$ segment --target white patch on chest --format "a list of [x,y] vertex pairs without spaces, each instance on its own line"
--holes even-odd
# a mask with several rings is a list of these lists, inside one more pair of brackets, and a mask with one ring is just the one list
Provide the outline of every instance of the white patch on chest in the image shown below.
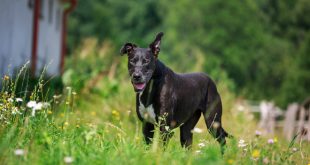
[[142,94],[140,94],[139,99],[140,104],[139,107],[139,113],[142,118],[146,121],[151,123],[154,124],[156,123],[156,119],[154,118],[156,117],[153,106],[151,103],[148,107],[145,107],[142,103],[140,98]]
[[141,117],[145,120],[151,123],[155,124],[156,120],[155,118],[156,116],[154,112],[154,109],[152,104],[147,107],[146,107],[141,103],[140,102],[139,108],[139,112]]

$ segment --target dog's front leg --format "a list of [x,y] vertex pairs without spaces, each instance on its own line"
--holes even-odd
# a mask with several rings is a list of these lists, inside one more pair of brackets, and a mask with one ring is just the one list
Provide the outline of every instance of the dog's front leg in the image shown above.
[[[162,109],[160,112],[159,125],[160,123],[160,130],[161,136],[163,143],[164,146],[167,145],[170,139],[173,135],[173,132],[171,130],[175,127],[176,123],[173,119],[173,115],[172,111],[169,111]],[[173,108],[168,108],[171,109]]]
[[139,112],[139,103],[140,105],[139,98],[139,94],[137,94],[136,97],[136,113],[139,119],[139,120],[143,122],[143,124],[142,128],[143,132],[142,131],[146,144],[150,144],[152,141],[152,140],[154,133],[154,125],[148,122],[147,122],[144,120]]
[[154,125],[150,123],[146,122],[144,122],[143,125],[143,133],[146,144],[150,144],[152,141],[154,134]]
[[200,111],[196,111],[193,115],[193,116],[180,126],[180,139],[182,147],[184,147],[190,149],[192,144],[193,139],[193,135],[192,131],[199,120],[200,116],[201,116],[201,112]]
[[170,127],[166,125],[162,125],[161,127],[160,125],[160,131],[161,137],[163,144],[163,146],[166,146],[169,142],[170,138],[172,137],[174,133],[172,132],[171,131]]

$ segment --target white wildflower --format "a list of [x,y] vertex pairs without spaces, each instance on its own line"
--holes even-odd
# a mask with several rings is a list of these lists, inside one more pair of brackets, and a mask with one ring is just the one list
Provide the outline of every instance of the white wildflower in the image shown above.
[[44,105],[40,102],[36,104],[35,104],[33,108],[35,110],[41,110],[43,106]]
[[202,129],[195,127],[192,131],[192,132],[197,133],[202,133],[204,131]]
[[29,101],[26,106],[29,108],[31,108],[35,107],[37,103],[35,102],[37,101]]
[[195,153],[199,154],[200,152],[201,154],[201,150],[196,150]]
[[13,107],[12,112],[13,115],[18,114],[22,114],[21,111],[20,113],[17,107]]
[[43,102],[42,104],[42,108],[45,109],[49,108],[51,106],[50,103],[46,102]]
[[22,102],[24,100],[21,98],[16,98],[16,100],[15,98],[16,102]]
[[53,98],[55,99],[59,99],[63,96],[61,95],[54,95]]
[[241,112],[245,110],[245,107],[242,105],[238,105],[237,109],[239,110],[237,111],[241,111]]
[[22,149],[16,149],[14,152],[14,153],[16,156],[20,156],[24,155],[24,150]]
[[48,102],[38,102],[38,103],[35,101],[30,101],[27,103],[27,107],[30,108],[32,108],[32,116],[36,115],[35,114],[36,109],[37,110],[41,110],[42,108],[46,109],[51,106],[50,105]]
[[240,139],[238,143],[238,147],[241,148],[248,146],[247,145],[243,139]]
[[35,111],[37,110],[33,109],[32,108],[31,116],[35,117],[33,116],[35,116]]
[[198,145],[200,148],[205,147],[205,144],[203,143],[199,143]]
[[12,102],[11,103],[15,101],[11,98],[10,99],[9,97],[8,102]]
[[74,161],[73,157],[67,156],[65,158],[64,156],[64,161],[66,164],[70,164]]

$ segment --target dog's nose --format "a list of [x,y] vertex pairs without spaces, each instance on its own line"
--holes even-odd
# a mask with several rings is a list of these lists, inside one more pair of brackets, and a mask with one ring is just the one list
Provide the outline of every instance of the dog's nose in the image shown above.
[[141,74],[137,73],[133,73],[133,78],[135,81],[139,81],[141,78]]

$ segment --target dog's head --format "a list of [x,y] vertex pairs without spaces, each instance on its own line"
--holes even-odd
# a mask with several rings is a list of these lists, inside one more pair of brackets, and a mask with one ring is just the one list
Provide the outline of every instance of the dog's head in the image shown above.
[[150,44],[148,48],[141,48],[137,46],[138,45],[132,43],[128,43],[124,44],[120,51],[121,55],[127,54],[128,56],[128,68],[129,74],[131,77],[131,81],[136,92],[140,92],[144,90],[146,86],[146,85],[151,78],[155,69],[155,64],[160,50],[160,46],[161,38],[164,34],[161,32],[159,33],[158,33],[154,41]]

